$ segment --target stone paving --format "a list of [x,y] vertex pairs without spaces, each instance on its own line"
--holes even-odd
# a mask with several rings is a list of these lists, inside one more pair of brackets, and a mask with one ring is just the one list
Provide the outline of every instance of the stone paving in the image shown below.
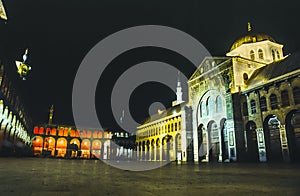
[[71,160],[39,158],[0,158],[0,195],[30,195],[34,196],[39,195],[45,196],[50,195],[128,195],[132,196],[139,195],[147,196],[156,195],[250,195],[300,195],[300,164],[294,164],[230,163],[217,164],[183,165],[170,164],[154,170],[140,172],[136,172],[121,170],[110,166],[98,160]]

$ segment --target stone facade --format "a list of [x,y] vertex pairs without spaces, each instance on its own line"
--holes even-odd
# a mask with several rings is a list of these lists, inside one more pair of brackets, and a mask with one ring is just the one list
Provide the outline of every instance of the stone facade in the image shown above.
[[80,129],[80,130],[73,126],[53,125],[46,125],[34,126],[34,137],[32,146],[35,156],[61,157],[62,158],[84,158],[88,159],[93,158],[100,158],[104,160],[109,159],[114,152],[112,147],[111,149],[111,142],[112,134],[110,131],[106,131],[94,129]]
[[[180,109],[177,116],[168,115],[163,117],[155,117],[155,121],[147,122],[138,128],[137,136],[139,160],[165,160],[161,157],[154,158],[151,154],[153,150],[160,155],[165,153],[162,149],[167,149],[171,160],[176,160],[174,152],[182,151],[183,161],[206,162],[253,161],[279,161],[300,160],[300,142],[300,81],[299,77],[300,69],[300,54],[295,54],[285,57],[282,50],[283,46],[266,34],[254,34],[250,32],[247,35],[237,40],[232,46],[226,57],[206,57],[188,81],[189,100]],[[171,142],[172,148],[164,147],[164,141],[165,137],[176,138],[176,134],[168,129],[169,123],[171,127],[179,116],[181,121],[181,130],[176,130],[180,135],[182,144],[180,148]],[[168,114],[176,108],[172,107],[165,112]]]
[[29,153],[31,142],[32,124],[31,120],[24,106],[21,102],[20,98],[15,87],[10,79],[9,73],[5,70],[5,66],[0,62],[0,128],[0,155],[11,155],[20,154],[18,155]]

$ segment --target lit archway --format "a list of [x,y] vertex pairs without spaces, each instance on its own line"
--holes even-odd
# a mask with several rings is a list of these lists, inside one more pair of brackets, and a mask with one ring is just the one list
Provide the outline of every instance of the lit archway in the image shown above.
[[74,144],[78,145],[79,148],[80,144],[80,143],[79,139],[75,138],[73,138],[70,142],[70,144]]
[[146,143],[144,140],[142,143],[142,159],[140,160],[145,160],[145,155],[146,151],[145,153],[146,149]]
[[162,149],[163,147],[162,154],[162,160],[167,161],[171,160],[170,159],[170,142],[172,138],[170,135],[166,135],[162,140]]
[[67,145],[67,140],[64,138],[58,138],[56,146],[57,154],[56,156],[59,157],[65,157],[66,153]]
[[71,157],[75,157],[80,156],[78,153],[78,149],[80,149],[80,143],[79,139],[75,138],[73,138],[70,142],[70,143],[69,147],[68,147],[70,151],[68,152],[70,153],[69,156]]
[[44,146],[43,150],[48,152],[53,156],[54,156],[55,150],[55,143],[56,141],[54,137],[46,137],[44,140]]
[[92,158],[100,158],[101,154],[101,141],[99,140],[93,140],[92,145]]
[[147,162],[150,158],[150,142],[151,141],[147,140],[146,145],[145,149],[146,148],[145,156],[145,160],[147,160]]
[[160,161],[160,153],[161,155],[160,151],[160,147],[161,145],[159,137],[156,141],[156,160]]
[[91,143],[89,139],[84,139],[83,141],[82,139],[81,146],[81,152],[82,150],[81,156],[84,158],[90,158],[90,152],[91,154],[90,149]]
[[155,142],[153,138],[151,141],[151,147],[150,158],[151,160],[155,160],[154,154],[155,150]]
[[36,136],[33,141],[32,143],[33,151],[33,152],[35,156],[40,155],[41,155],[42,151],[43,143],[43,138],[40,136]]

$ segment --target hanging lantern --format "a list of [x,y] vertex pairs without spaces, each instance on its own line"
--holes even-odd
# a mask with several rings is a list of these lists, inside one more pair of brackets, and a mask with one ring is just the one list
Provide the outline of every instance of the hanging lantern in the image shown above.
[[23,62],[17,61],[16,60],[17,72],[22,79],[25,80],[26,80],[26,78],[28,74],[28,73],[31,69],[31,68],[27,63],[26,65],[26,61],[28,57],[28,49],[26,49],[25,54],[23,56]]

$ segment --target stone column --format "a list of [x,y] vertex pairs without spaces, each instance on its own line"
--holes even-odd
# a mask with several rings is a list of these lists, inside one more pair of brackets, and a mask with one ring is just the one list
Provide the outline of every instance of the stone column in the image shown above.
[[[163,151],[163,146],[161,141],[161,145],[160,145],[160,161],[164,160],[162,159],[162,151]],[[162,141],[162,140],[161,140]]]
[[157,148],[155,143],[154,147],[154,151],[153,155],[154,153],[153,161],[157,161],[156,160],[157,153],[156,155]]
[[225,141],[222,141],[221,130],[220,126],[219,128],[218,126],[218,130],[219,142],[219,158],[218,162],[223,162],[222,151],[222,142],[223,142]]
[[147,143],[145,143],[145,147],[144,158],[145,156],[144,160],[147,161],[148,149],[147,150],[148,146],[147,148]]
[[198,150],[199,150],[198,141],[198,130],[197,113],[197,108],[193,108],[192,113],[192,117],[193,121],[192,125],[193,135],[193,142],[194,146],[193,146],[194,162],[197,163],[198,163],[199,159],[199,155]]
[[290,161],[289,152],[288,143],[286,133],[286,129],[285,125],[280,125],[280,136],[282,151],[282,155],[283,159],[285,162],[289,162]]
[[262,162],[266,162],[267,160],[266,153],[266,149],[264,135],[263,128],[258,128],[256,129],[257,137],[258,147],[259,161]]
[[149,145],[149,159],[147,160],[151,161],[152,151],[153,150],[152,147],[151,142]]

